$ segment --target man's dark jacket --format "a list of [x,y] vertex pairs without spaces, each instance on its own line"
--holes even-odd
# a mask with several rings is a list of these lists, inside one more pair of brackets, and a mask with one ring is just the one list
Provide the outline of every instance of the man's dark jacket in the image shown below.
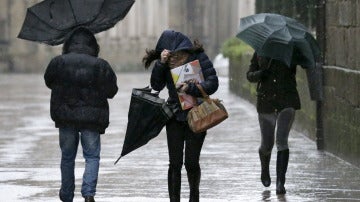
[[63,46],[63,54],[52,59],[47,68],[44,77],[46,85],[52,90],[51,95],[51,106],[50,104],[51,117],[55,122],[56,127],[73,127],[79,129],[88,129],[98,131],[101,135],[109,125],[109,107],[107,99],[114,97],[118,90],[117,83],[117,78],[114,72],[108,62],[98,57],[99,47],[93,34],[88,30],[84,28],[78,28],[69,35]]

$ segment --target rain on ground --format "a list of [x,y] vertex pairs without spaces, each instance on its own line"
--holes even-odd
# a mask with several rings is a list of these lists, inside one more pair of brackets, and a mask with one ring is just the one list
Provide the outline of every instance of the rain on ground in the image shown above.
[[[263,187],[260,181],[260,164],[257,152],[260,137],[256,111],[253,105],[228,91],[228,78],[220,76],[220,88],[214,96],[222,99],[229,112],[229,119],[209,131],[204,144],[201,157],[202,179],[200,188],[201,202],[281,201],[360,201],[360,169],[326,152],[317,151],[315,142],[309,139],[304,134],[291,130],[289,141],[290,149],[290,158],[286,184],[287,192],[286,196],[276,196],[275,191],[275,181],[276,150],[274,147],[270,168],[272,183],[269,188]],[[0,79],[0,195],[0,201],[9,202],[46,202],[58,201],[58,191],[60,184],[60,152],[58,144],[58,132],[50,118],[49,111],[50,90],[46,88],[41,74],[1,74]],[[168,202],[167,179],[168,158],[165,131],[146,145],[129,154],[120,160],[118,164],[113,165],[121,151],[126,128],[131,89],[148,86],[150,72],[145,73],[118,73],[119,92],[110,103],[110,125],[102,139],[101,165],[97,190],[96,201],[103,202]],[[80,193],[81,179],[84,166],[81,150],[76,158],[76,185],[75,202],[83,201]],[[182,185],[182,201],[186,201],[189,194],[185,170],[183,168]],[[160,96],[165,97],[167,92],[162,92]]]

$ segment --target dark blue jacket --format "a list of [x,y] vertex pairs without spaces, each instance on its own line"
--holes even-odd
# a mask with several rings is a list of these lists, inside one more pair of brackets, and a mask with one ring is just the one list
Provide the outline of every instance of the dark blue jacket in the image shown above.
[[[162,64],[158,59],[155,64],[152,71],[151,80],[151,85],[154,90],[159,91],[163,90],[166,85],[169,95],[168,102],[176,105],[179,110],[176,114],[177,119],[180,121],[186,121],[186,116],[188,111],[182,111],[179,102],[176,89],[175,88],[170,71],[170,68],[166,64]],[[212,63],[208,57],[203,51],[198,53],[192,53],[189,57],[187,61],[188,62],[195,60],[199,60],[204,78],[204,82],[200,83],[200,84],[208,95],[215,93],[218,88],[218,78],[215,70]],[[157,43],[155,50],[159,52],[163,51],[165,49],[172,51],[189,50],[193,48],[193,45],[189,38],[181,33],[171,30],[165,30],[162,34]],[[198,97],[203,97],[197,87],[193,84],[189,84],[189,87],[186,93],[193,96]]]

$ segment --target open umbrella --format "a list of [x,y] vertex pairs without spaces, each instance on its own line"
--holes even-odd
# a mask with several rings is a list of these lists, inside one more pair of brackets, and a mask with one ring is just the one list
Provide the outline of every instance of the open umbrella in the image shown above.
[[134,3],[134,0],[54,0],[45,0],[27,9],[27,12],[20,32],[17,38],[45,43],[51,45],[58,45],[63,43],[65,36],[74,28],[78,26],[86,27],[94,33],[98,33],[113,27],[116,23],[124,18]]
[[277,14],[267,13],[262,13],[258,14],[252,15],[240,19],[240,30],[236,36],[244,41],[252,47],[253,47],[259,56],[263,56],[282,61],[289,66],[292,64],[297,64],[306,67],[315,67],[317,59],[320,55],[320,50],[316,41],[306,27],[294,19]]
[[254,48],[258,55],[282,61],[290,67],[291,64],[300,65],[305,68],[308,80],[308,84],[311,100],[323,100],[322,75],[322,67],[318,60],[321,54],[320,49],[316,41],[304,25],[291,18],[277,14],[267,13],[261,13],[259,14],[251,15],[240,19],[240,30],[236,36],[241,39]]
[[170,107],[166,103],[166,101],[158,96],[159,93],[151,93],[151,88],[147,87],[145,88],[134,88],[132,92],[129,110],[128,115],[128,122],[124,142],[122,151],[120,157],[116,160],[115,164],[124,156],[138,148],[144,145],[159,134],[169,119],[173,116],[173,112]]

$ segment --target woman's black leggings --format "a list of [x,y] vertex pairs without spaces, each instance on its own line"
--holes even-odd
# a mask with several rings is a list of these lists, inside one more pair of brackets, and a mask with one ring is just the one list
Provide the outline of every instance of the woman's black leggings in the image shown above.
[[261,145],[259,149],[262,153],[267,154],[271,153],[272,149],[274,145],[275,133],[275,127],[276,129],[276,145],[278,151],[282,151],[288,149],[288,141],[289,133],[293,123],[295,115],[295,108],[286,108],[281,111],[277,113],[271,113],[267,114],[259,113],[259,120],[261,132]]
[[169,154],[170,168],[178,171],[182,168],[184,156],[184,145],[185,147],[185,167],[188,173],[191,172],[200,173],[200,167],[199,163],[200,155],[202,147],[206,134],[206,132],[196,134],[191,131],[186,122],[180,122],[173,118],[168,122],[166,126],[167,136],[167,141]]

